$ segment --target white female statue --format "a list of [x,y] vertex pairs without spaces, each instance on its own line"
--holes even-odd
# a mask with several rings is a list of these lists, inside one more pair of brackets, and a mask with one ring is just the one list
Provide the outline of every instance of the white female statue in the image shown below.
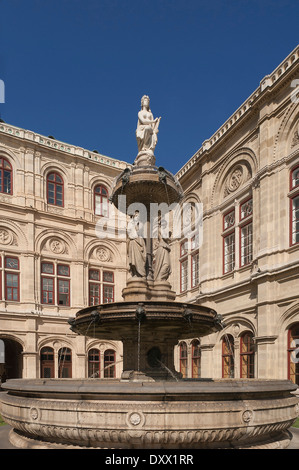
[[154,165],[155,163],[154,150],[156,146],[157,142],[157,137],[158,129],[161,118],[162,117],[154,119],[152,113],[150,109],[150,101],[148,96],[144,95],[141,100],[141,109],[138,114],[138,120],[136,132],[136,136],[138,148],[138,152],[139,152],[135,161],[135,164],[140,165]]

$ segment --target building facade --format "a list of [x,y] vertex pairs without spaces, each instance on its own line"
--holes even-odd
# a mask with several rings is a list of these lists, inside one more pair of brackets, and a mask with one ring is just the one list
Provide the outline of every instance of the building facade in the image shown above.
[[[259,86],[213,136],[205,142],[176,175],[185,193],[184,202],[202,205],[203,213],[199,221],[190,211],[195,224],[200,224],[202,236],[200,240],[181,238],[172,241],[172,272],[170,281],[179,301],[197,302],[213,309],[224,317],[225,327],[221,332],[204,337],[180,342],[175,351],[176,368],[185,377],[288,378],[299,385],[299,369],[296,356],[297,338],[299,342],[299,46],[273,72],[262,80]],[[116,342],[99,341],[92,338],[92,332],[85,337],[73,334],[67,322],[81,308],[98,303],[123,300],[121,293],[126,283],[127,269],[126,242],[123,238],[99,239],[96,234],[97,223],[107,214],[109,197],[114,179],[126,167],[126,163],[0,122],[0,265],[1,281],[0,304],[0,337],[5,347],[5,374],[9,377],[119,377],[122,370],[122,345]]]

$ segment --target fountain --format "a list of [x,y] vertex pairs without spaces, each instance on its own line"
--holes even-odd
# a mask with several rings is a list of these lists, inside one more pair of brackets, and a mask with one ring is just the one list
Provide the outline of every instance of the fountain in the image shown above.
[[[14,427],[9,438],[16,447],[60,448],[71,447],[122,449],[185,449],[208,448],[283,448],[288,446],[291,436],[288,429],[298,416],[298,400],[292,393],[297,387],[287,380],[237,379],[184,379],[174,368],[174,348],[180,339],[200,337],[224,329],[223,318],[214,311],[204,306],[175,301],[176,296],[168,280],[171,272],[169,234],[162,231],[162,217],[156,219],[156,238],[152,237],[151,205],[165,202],[169,205],[181,202],[183,194],[181,187],[172,174],[163,168],[155,166],[154,152],[160,119],[154,119],[149,107],[149,98],[144,96],[138,118],[137,132],[138,154],[133,165],[129,167],[116,179],[111,199],[115,207],[131,215],[128,227],[128,252],[129,276],[123,294],[123,301],[103,304],[82,309],[69,322],[72,332],[105,340],[117,340],[123,342],[123,372],[120,379],[12,379],[2,386],[7,392],[1,396],[3,419]],[[119,203],[121,196],[125,196],[125,205]]]

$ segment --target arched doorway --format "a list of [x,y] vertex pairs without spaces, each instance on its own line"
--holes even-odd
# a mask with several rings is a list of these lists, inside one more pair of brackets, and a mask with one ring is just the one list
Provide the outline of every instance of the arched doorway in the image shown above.
[[20,343],[12,339],[6,338],[0,338],[4,344],[4,351],[3,362],[0,363],[0,371],[1,381],[4,382],[8,379],[18,378],[22,378],[23,366],[23,349]]

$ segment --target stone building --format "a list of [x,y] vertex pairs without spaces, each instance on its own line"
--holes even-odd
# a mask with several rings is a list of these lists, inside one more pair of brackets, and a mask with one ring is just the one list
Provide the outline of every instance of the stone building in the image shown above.
[[[172,241],[172,272],[170,281],[179,301],[197,302],[213,309],[223,316],[226,325],[223,331],[203,338],[183,341],[175,348],[176,368],[186,377],[224,377],[289,378],[299,385],[299,369],[295,352],[299,335],[299,46],[273,72],[262,80],[259,86],[213,136],[205,142],[176,175],[185,193],[185,201],[191,205],[202,204],[202,218],[194,222],[201,225],[202,240],[181,238]],[[123,300],[121,293],[126,283],[126,243],[124,239],[99,239],[96,235],[96,226],[108,209],[108,198],[115,178],[128,165],[123,162],[0,122],[0,340],[5,347],[5,373],[9,377],[118,377],[122,369],[122,344],[95,340],[72,333],[67,322],[81,308],[103,302]]]

